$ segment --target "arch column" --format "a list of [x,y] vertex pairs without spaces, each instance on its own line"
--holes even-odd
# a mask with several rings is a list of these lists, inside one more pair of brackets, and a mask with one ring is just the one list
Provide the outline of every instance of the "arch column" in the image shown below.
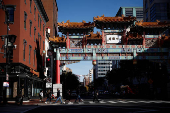
[[57,48],[56,59],[56,78],[55,82],[56,84],[60,84],[60,58],[59,60],[60,57],[59,48]]

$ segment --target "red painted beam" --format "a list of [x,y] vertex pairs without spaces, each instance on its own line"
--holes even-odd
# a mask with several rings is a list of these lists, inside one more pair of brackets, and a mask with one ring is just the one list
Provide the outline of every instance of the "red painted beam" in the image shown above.
[[55,83],[58,84],[60,84],[60,60],[56,60],[56,79]]

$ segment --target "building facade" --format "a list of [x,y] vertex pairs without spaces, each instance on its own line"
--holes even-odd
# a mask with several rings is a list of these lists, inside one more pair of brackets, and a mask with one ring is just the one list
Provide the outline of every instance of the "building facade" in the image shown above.
[[[42,59],[43,50],[45,50],[45,29],[46,23],[49,20],[42,3],[41,0],[19,0],[15,1],[11,0],[3,0],[4,4],[9,12],[9,17],[14,20],[9,25],[10,30],[9,28],[8,34],[12,34],[17,36],[16,40],[14,44],[14,45],[18,45],[17,46],[15,50],[13,50],[13,62],[9,65],[8,70],[9,78],[8,83],[9,81],[9,86],[7,89],[7,97],[10,98],[15,98],[19,93],[23,93],[22,94],[25,98],[35,96],[39,96],[39,93],[41,89],[43,89],[44,76],[43,65],[43,57]],[[7,26],[4,22],[6,21],[6,17],[4,9],[0,9],[0,16],[1,14],[0,23],[0,36],[3,36],[7,34]],[[0,54],[0,66],[1,70],[5,70],[6,60],[3,54]],[[5,80],[5,72],[1,71],[0,78],[3,83]],[[0,40],[0,46],[4,45],[4,41]],[[2,92],[3,88],[2,83],[0,86],[1,90],[0,92]]]
[[58,8],[56,0],[41,0],[45,9],[46,12],[49,18],[49,20],[46,25],[48,27],[51,29],[50,32],[50,37],[52,37],[53,39],[53,37],[58,35],[57,25],[58,19]]
[[[55,38],[56,37],[58,33],[57,30],[58,14],[58,8],[56,0],[41,0],[45,10],[48,16],[49,20],[46,24],[46,26],[48,30],[50,29],[49,37],[51,38]],[[50,78],[53,80],[50,82],[55,83],[55,72],[56,74],[55,66],[56,64],[54,63],[55,55],[56,54],[54,54],[50,56],[49,56],[46,54],[46,57],[45,60],[48,56],[51,60],[50,67],[46,67],[45,72],[46,70],[45,75],[48,79]],[[52,51],[53,54],[55,52],[53,51],[54,49],[52,45],[52,43],[48,43],[50,42],[48,38],[48,41],[47,40],[46,45],[49,47],[47,48],[46,49],[46,53],[47,53],[48,50]],[[52,88],[52,85],[49,87],[47,88]],[[60,69],[60,73],[62,72]],[[49,73],[46,72],[48,71]]]
[[116,16],[120,16],[124,15],[126,17],[131,16],[136,17],[137,22],[138,21],[143,20],[143,7],[120,7],[116,15]]
[[166,21],[170,21],[170,1],[168,0],[143,0],[143,4],[144,20],[146,22],[155,22],[156,20],[163,21],[161,22]]

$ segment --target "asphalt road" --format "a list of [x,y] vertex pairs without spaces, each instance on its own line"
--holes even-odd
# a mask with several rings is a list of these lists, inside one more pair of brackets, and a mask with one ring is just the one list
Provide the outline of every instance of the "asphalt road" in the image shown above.
[[60,102],[59,102],[56,104],[45,104],[39,105],[40,107],[34,109],[26,112],[24,113],[46,113],[44,112],[53,113],[142,113],[140,112],[147,113],[166,113],[170,111],[170,101],[152,100],[130,100],[126,99],[126,100],[121,99],[117,100],[113,99],[112,100],[108,99],[103,99],[105,100],[100,100],[100,102],[95,101],[94,103],[92,100],[85,100],[84,102],[80,102],[74,103],[76,102],[70,103],[66,102],[66,104],[60,104]]
[[100,102],[95,101],[94,103],[92,100],[93,99],[85,99],[84,102],[77,102],[75,103],[73,99],[72,102],[73,103],[68,103],[68,101],[64,104],[60,104],[60,101],[57,101],[59,102],[55,104],[53,103],[49,103],[45,104],[44,102],[40,102],[33,104],[32,102],[30,106],[28,101],[27,106],[26,104],[21,106],[11,105],[4,106],[0,106],[0,113],[142,113],[140,112],[147,113],[169,113],[170,109],[170,101],[154,100],[135,99],[101,99]]

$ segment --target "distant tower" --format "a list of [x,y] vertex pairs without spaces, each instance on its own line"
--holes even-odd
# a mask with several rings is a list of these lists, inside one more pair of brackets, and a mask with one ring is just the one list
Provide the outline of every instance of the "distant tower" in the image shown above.
[[158,20],[162,22],[166,21],[170,21],[170,14],[169,10],[170,4],[170,0],[143,0],[143,8],[144,18],[144,22],[156,22],[156,20]]
[[131,16],[136,17],[137,22],[138,21],[143,20],[143,7],[120,7],[116,15],[116,16],[120,16],[124,15],[126,17]]

